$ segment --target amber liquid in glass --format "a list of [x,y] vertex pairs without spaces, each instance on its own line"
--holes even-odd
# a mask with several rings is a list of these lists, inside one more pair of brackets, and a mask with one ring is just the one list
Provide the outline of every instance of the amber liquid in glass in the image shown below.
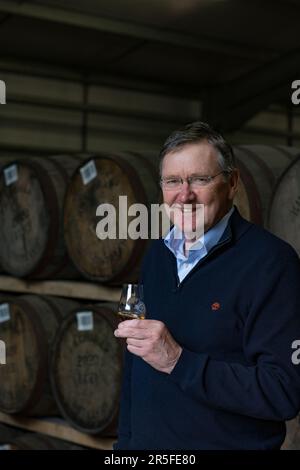
[[122,319],[145,319],[145,315],[143,314],[139,315],[134,313],[131,313],[125,310],[121,311],[119,309],[118,314]]

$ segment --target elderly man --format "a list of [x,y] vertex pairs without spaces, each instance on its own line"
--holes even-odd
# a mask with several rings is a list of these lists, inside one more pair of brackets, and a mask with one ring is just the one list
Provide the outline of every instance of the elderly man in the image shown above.
[[[128,320],[120,323],[114,335],[127,339],[127,346],[119,424],[119,435],[114,449],[279,449],[285,437],[285,421],[294,417],[300,409],[300,366],[292,362],[292,343],[300,337],[300,262],[294,250],[287,244],[260,227],[246,221],[233,205],[239,177],[231,148],[222,137],[205,123],[197,122],[173,133],[167,140],[161,152],[161,183],[165,203],[183,213],[165,238],[153,241],[143,263],[142,274],[147,315],[146,320]],[[183,224],[195,230],[197,204],[204,204],[204,235],[195,240],[184,236],[181,240],[174,236],[179,231],[185,232]]]

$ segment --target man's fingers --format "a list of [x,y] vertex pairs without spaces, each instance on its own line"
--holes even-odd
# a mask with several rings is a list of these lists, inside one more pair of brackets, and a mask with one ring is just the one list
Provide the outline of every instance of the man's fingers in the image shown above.
[[123,321],[119,324],[119,328],[126,328],[130,326],[131,327],[142,329],[148,329],[153,327],[162,322],[160,322],[156,320],[151,320],[143,319],[145,320],[138,319],[135,319],[131,320],[127,320]]
[[119,324],[117,330],[115,330],[114,335],[121,338],[133,338],[139,340],[158,340],[165,328],[165,325],[161,321],[153,320],[141,320],[135,319],[133,320],[127,320]]
[[119,328],[113,332],[116,337],[128,338],[128,337],[137,339],[141,340],[145,339],[149,337],[149,334],[146,333],[146,330],[142,331],[138,329],[129,328],[125,328],[121,329]]

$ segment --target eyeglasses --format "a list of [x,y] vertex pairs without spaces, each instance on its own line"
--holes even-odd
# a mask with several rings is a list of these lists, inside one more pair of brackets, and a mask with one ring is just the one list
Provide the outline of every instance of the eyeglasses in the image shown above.
[[207,176],[197,175],[191,176],[185,179],[178,177],[171,177],[161,178],[160,183],[164,190],[172,190],[179,189],[186,180],[190,187],[195,189],[209,185],[214,178],[221,174],[230,173],[231,172],[224,170],[215,175]]

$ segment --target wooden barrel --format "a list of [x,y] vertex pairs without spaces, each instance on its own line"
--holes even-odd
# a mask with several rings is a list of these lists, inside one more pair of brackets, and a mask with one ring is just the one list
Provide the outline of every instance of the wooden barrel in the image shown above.
[[[3,153],[3,155],[0,151],[0,170],[11,162],[15,160],[16,158],[17,157],[10,155],[9,157],[7,154]],[[0,263],[0,273],[4,273],[4,270]]]
[[300,256],[300,157],[293,161],[279,179],[274,189],[269,209],[268,218],[268,229],[276,235],[291,244]]
[[115,436],[117,423],[120,394],[123,353],[123,343],[116,339],[113,333],[119,321],[116,314],[117,306],[109,304],[89,305],[82,309],[76,309],[64,320],[57,332],[51,355],[50,377],[53,393],[56,399],[60,412],[71,425],[83,432],[93,434],[101,433],[106,436]]
[[48,352],[56,331],[62,319],[72,308],[76,308],[78,304],[72,301],[51,297],[39,297],[31,295],[10,298],[2,298],[0,306],[0,338],[6,343],[6,364],[0,367],[0,410],[6,413],[16,413],[30,415],[50,415],[57,414],[57,408],[50,389],[48,370]]
[[[119,196],[127,196],[127,208],[135,203],[144,203],[148,208],[151,203],[158,203],[159,192],[158,175],[151,163],[140,155],[125,154],[99,156],[88,159],[74,173],[66,195],[64,213],[64,233],[68,252],[75,265],[82,274],[89,279],[103,282],[108,281],[116,284],[127,281],[135,281],[138,276],[138,268],[148,240],[142,239],[133,240],[129,237],[122,240],[119,236],[118,209],[119,205]],[[117,228],[116,233],[116,239],[99,239],[96,232],[96,228],[100,220],[96,215],[97,207],[103,203],[112,204],[116,209]],[[127,235],[127,209],[123,209],[122,215],[125,221],[120,223],[120,229]],[[128,217],[128,223],[137,217]]]
[[67,256],[63,239],[62,214],[64,196],[70,176],[78,164],[79,158],[63,155],[58,157],[20,159],[10,163],[2,168],[0,172],[0,216],[1,220],[0,229],[0,264],[6,272],[16,277],[47,278],[55,277],[68,278],[75,276],[77,272]]
[[233,150],[237,159],[237,166],[239,167],[241,176],[239,185],[239,189],[234,202],[243,216],[247,219],[255,223],[266,225],[268,210],[274,188],[278,179],[294,159],[300,154],[300,150],[292,147],[256,145],[243,145],[239,146],[235,146]]
[[37,433],[24,433],[24,434],[15,438],[10,440],[8,444],[9,446],[9,450],[82,450],[83,448],[74,444],[55,438],[43,434]]

